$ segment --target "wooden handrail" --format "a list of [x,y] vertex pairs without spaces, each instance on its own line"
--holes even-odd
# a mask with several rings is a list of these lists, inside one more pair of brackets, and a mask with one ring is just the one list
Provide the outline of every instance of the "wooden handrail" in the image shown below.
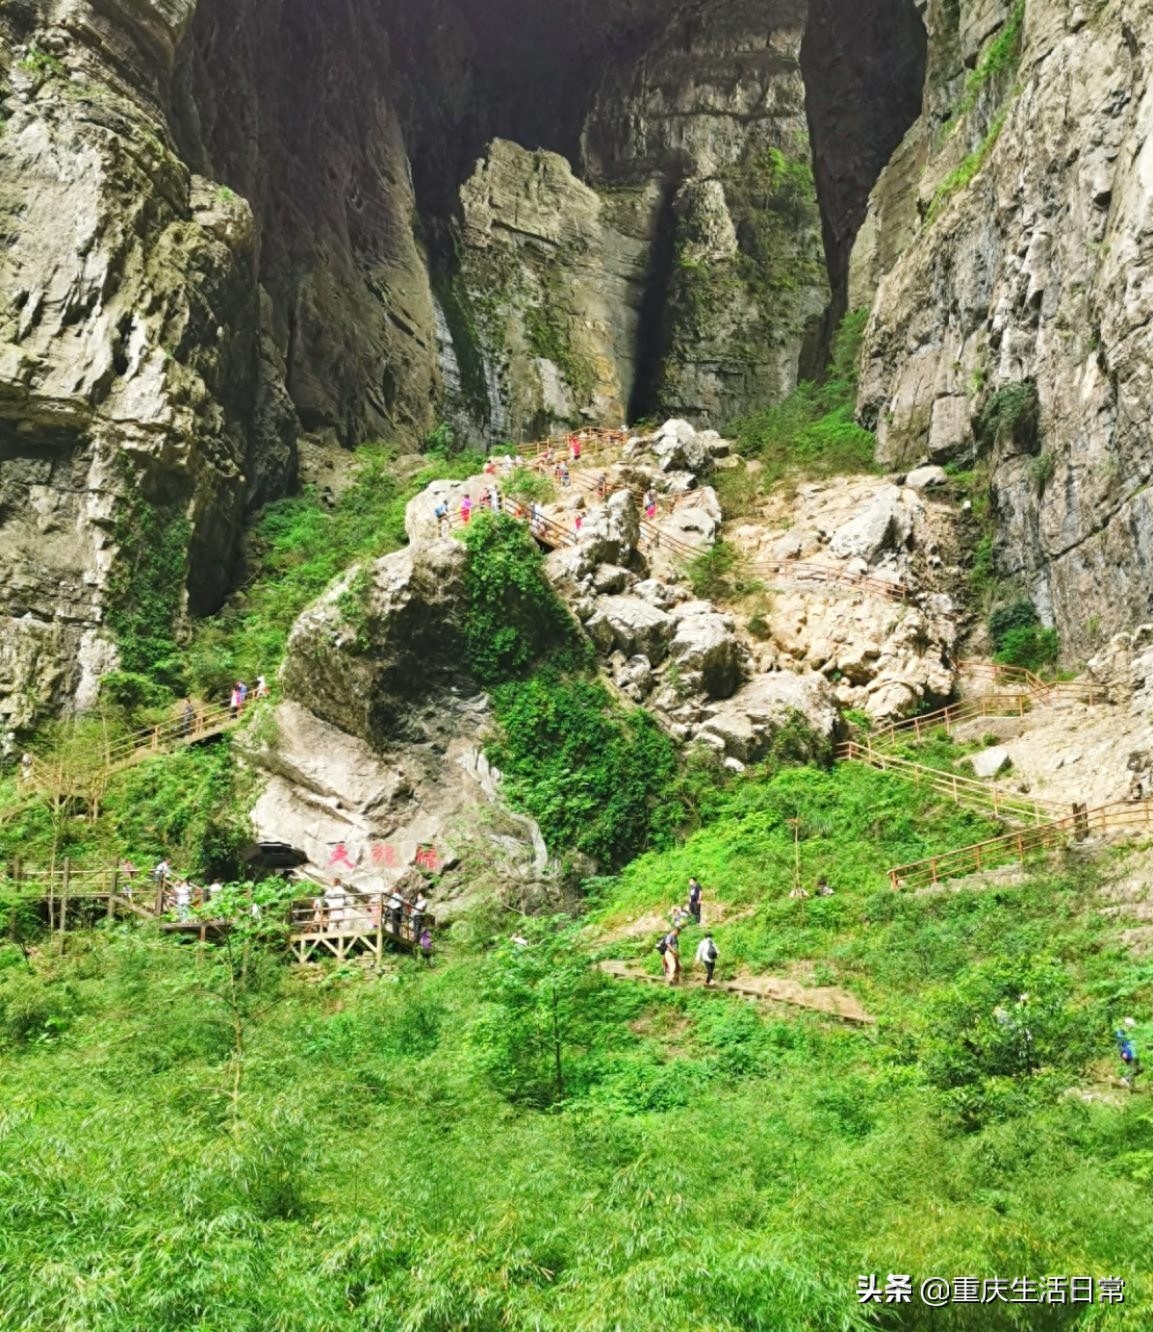
[[1092,809],[1076,809],[1071,813],[1038,825],[890,869],[889,878],[893,889],[914,889],[1004,866],[1023,859],[1033,851],[1065,844],[1069,839],[1082,840],[1093,832],[1104,834],[1111,831],[1138,830],[1153,833],[1153,800],[1135,802],[1115,802]]
[[1027,796],[1004,792],[999,788],[977,779],[916,763],[853,741],[849,741],[838,746],[837,757],[843,760],[861,762],[881,770],[891,770],[927,783],[937,792],[952,798],[955,802],[1002,819],[1040,824],[1053,819],[1066,805]]
[[1091,680],[1045,681],[1033,672],[1024,668],[980,660],[963,658],[955,663],[958,672],[963,673],[991,675],[997,684],[1006,683],[1024,688],[1033,697],[1041,702],[1050,703],[1056,698],[1061,698],[1088,703],[1107,701],[1107,692],[1104,687]]
[[953,703],[929,713],[905,718],[888,723],[869,733],[868,744],[875,745],[912,735],[917,740],[943,726],[950,727],[966,721],[988,718],[999,718],[1025,715],[1031,705],[1031,699],[1025,694],[986,695]]

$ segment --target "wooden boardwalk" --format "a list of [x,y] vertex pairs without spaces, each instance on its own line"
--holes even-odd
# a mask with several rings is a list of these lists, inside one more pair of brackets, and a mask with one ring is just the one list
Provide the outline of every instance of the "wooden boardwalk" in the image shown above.
[[360,956],[370,957],[378,968],[383,962],[386,946],[390,944],[412,954],[419,950],[419,932],[436,928],[432,914],[424,913],[416,929],[411,915],[403,914],[395,921],[387,906],[390,893],[366,895],[347,892],[341,905],[328,902],[319,907],[315,904],[298,903],[293,909],[289,945],[297,962],[303,964],[333,958],[341,962]]

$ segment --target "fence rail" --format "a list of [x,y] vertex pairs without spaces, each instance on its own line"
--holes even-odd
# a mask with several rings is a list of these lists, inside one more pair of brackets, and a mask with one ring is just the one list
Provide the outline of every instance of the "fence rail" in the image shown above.
[[888,873],[893,889],[916,889],[1021,862],[1033,852],[1067,845],[1070,840],[1082,841],[1092,834],[1104,836],[1112,832],[1153,833],[1153,801],[1116,802],[1091,809],[1077,808],[1071,813],[1043,824],[1021,829],[1000,837],[893,868]]
[[955,663],[958,673],[991,677],[996,685],[1007,685],[1024,690],[1035,700],[1043,703],[1070,702],[1094,703],[1109,701],[1106,689],[1095,681],[1083,679],[1048,682],[1025,668],[972,659],[961,659]]
[[932,789],[977,812],[989,814],[996,818],[1040,825],[1050,821],[1067,809],[1066,805],[1014,793],[1006,793],[999,788],[976,779],[919,764],[853,741],[848,741],[838,747],[837,757],[843,760],[863,763],[878,769],[892,771],[928,783]]
[[869,733],[869,745],[883,744],[910,736],[918,742],[941,727],[949,728],[971,720],[1024,716],[1031,708],[1032,700],[1027,694],[989,694],[951,704],[929,713],[906,718],[886,724]]

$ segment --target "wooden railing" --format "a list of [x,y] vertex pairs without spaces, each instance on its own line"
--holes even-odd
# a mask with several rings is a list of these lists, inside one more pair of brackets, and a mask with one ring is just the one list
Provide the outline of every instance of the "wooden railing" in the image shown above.
[[959,674],[980,675],[992,679],[994,684],[1022,690],[1039,703],[1051,704],[1065,702],[1099,703],[1107,701],[1107,692],[1103,686],[1091,680],[1081,679],[1062,681],[1046,681],[1031,671],[1024,668],[971,659],[961,659],[955,664]]
[[[168,721],[144,728],[120,737],[108,744],[101,756],[103,762],[90,773],[76,774],[73,780],[78,787],[90,782],[93,776],[105,777],[179,745],[191,744],[223,733],[237,724],[240,715],[233,715],[229,704],[199,706],[191,716],[178,716]],[[65,770],[55,771],[51,760],[31,755],[28,776],[33,785],[50,790],[69,786],[69,773]]]
[[1008,821],[1036,824],[1049,822],[1067,809],[1067,805],[1014,793],[1008,793],[991,784],[903,759],[859,742],[850,741],[838,746],[837,757],[843,760],[863,763],[883,771],[892,771],[927,784],[935,791],[974,811]]
[[910,738],[918,742],[942,727],[949,729],[964,722],[986,718],[1021,717],[1031,709],[1031,698],[1023,694],[992,694],[959,701],[928,713],[906,718],[883,725],[868,734],[868,745],[875,746]]
[[1104,835],[1114,832],[1153,835],[1153,801],[1112,803],[1092,809],[1075,808],[1072,813],[986,841],[893,868],[888,873],[893,889],[916,889],[1021,862],[1034,852],[1065,846],[1071,840],[1081,841],[1093,834]]

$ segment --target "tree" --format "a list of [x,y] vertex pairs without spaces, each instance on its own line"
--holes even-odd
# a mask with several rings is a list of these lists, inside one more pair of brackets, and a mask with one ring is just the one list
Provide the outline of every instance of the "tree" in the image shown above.
[[584,1058],[596,1045],[599,1030],[611,1017],[602,1001],[607,979],[592,968],[588,955],[580,947],[577,927],[567,917],[559,916],[538,924],[534,939],[508,942],[492,956],[485,971],[483,995],[487,1010],[474,1026],[474,1036],[481,1054],[481,1062],[493,1083],[512,1101],[544,1109],[560,1105],[582,1085],[588,1070]]

